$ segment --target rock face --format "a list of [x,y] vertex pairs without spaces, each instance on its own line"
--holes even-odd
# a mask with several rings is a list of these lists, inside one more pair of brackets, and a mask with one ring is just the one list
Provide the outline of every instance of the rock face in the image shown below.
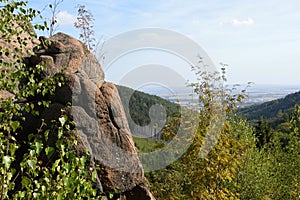
[[[7,27],[8,28],[17,30],[20,34],[18,36],[14,35],[10,38],[11,34],[7,34],[7,30],[5,31],[0,31],[0,46],[11,50],[15,49],[16,47],[22,52],[18,52],[20,53],[24,56],[28,56],[29,54],[25,51],[28,50],[32,51],[33,47],[39,44],[39,41],[35,38],[32,37],[32,35],[35,35],[33,27],[30,24],[27,28],[30,30],[24,30],[20,25],[16,23],[11,21]],[[6,62],[14,61],[15,59],[11,56],[1,55],[1,59]],[[26,41],[26,49],[24,45],[20,48],[20,43],[17,41],[22,41],[21,40]]]
[[62,104],[72,100],[72,107],[71,114],[76,124],[77,129],[83,144],[90,152],[95,162],[101,166],[101,170],[98,173],[99,188],[101,188],[105,191],[112,191],[117,189],[123,199],[154,199],[146,184],[142,166],[137,153],[131,134],[118,92],[115,86],[111,83],[104,82],[104,74],[97,60],[86,48],[81,42],[63,33],[59,33],[50,38],[51,43],[50,48],[43,50],[39,50],[38,55],[39,59],[48,63],[46,71],[51,75],[58,72],[63,69],[65,74],[69,77],[69,82],[65,87],[57,91],[53,101]]
[[[13,26],[10,28],[15,29],[17,29],[20,33],[18,37],[14,35],[10,38],[11,35],[2,30],[0,32],[0,47],[4,49],[8,49],[15,53],[14,49],[17,47],[20,51],[19,54],[24,57],[28,56],[28,52],[25,51],[28,50],[32,51],[34,46],[38,45],[39,43],[38,39],[34,39],[31,35],[35,34],[33,28],[30,30],[31,34],[25,31],[17,24],[13,22],[7,26]],[[1,54],[1,62],[12,62],[17,60],[11,55],[5,55]],[[0,97],[4,99],[11,98],[14,96],[13,94],[8,91],[6,91],[0,90]],[[21,40],[26,40],[26,50],[24,46],[20,47],[20,45],[18,41],[18,38],[21,38]],[[5,70],[5,67],[1,67],[0,70]]]
[[[84,148],[91,152],[90,160],[102,167],[97,173],[97,186],[102,193],[117,190],[120,199],[134,200],[155,199],[148,188],[141,163],[138,156],[131,134],[122,104],[117,90],[114,84],[105,82],[104,79],[104,73],[96,58],[91,54],[81,42],[63,33],[58,33],[50,38],[51,43],[49,47],[45,48],[35,48],[36,56],[27,59],[27,65],[33,66],[43,61],[46,63],[46,72],[45,76],[53,75],[62,71],[66,75],[67,79],[66,85],[58,89],[52,99],[51,107],[41,112],[41,116],[47,120],[53,119],[60,111],[60,109],[65,107],[67,102],[72,102],[72,107],[69,114],[75,122],[80,141]],[[34,126],[27,124],[24,130],[33,128]],[[40,38],[42,45],[45,38]]]

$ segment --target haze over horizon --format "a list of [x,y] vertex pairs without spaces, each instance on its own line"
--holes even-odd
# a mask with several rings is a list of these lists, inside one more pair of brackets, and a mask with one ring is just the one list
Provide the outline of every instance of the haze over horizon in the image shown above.
[[[80,32],[73,27],[77,13],[76,5],[81,4],[91,11],[95,19],[94,29],[96,39],[106,40],[123,32],[144,28],[153,27],[171,30],[182,34],[190,38],[199,44],[211,58],[217,67],[221,68],[218,63],[222,62],[228,64],[227,74],[229,83],[246,83],[251,80],[257,84],[290,85],[300,85],[299,77],[300,71],[300,28],[298,24],[300,20],[300,1],[295,0],[279,1],[281,0],[251,1],[230,0],[226,1],[217,0],[209,1],[186,0],[188,1],[170,0],[142,1],[92,0],[81,1],[77,0],[71,1],[65,0],[58,8],[59,12],[57,16],[58,26],[57,30],[78,37]],[[42,15],[48,19],[50,15],[49,9],[44,9],[46,5],[54,2],[42,0],[29,0],[29,5],[42,11]]]

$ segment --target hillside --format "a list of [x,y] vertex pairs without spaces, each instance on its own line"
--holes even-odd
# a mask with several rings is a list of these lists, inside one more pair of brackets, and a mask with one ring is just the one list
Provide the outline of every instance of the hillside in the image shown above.
[[[180,112],[180,106],[167,100],[155,95],[152,95],[123,86],[117,85],[117,89],[118,89],[123,106],[128,120],[129,126],[131,130],[134,135],[146,134],[149,135],[149,134],[158,139],[160,139],[160,130],[165,124],[169,122],[170,117]],[[155,105],[157,105],[156,109],[152,109],[150,108]],[[153,116],[153,120],[151,123],[151,117],[149,116]],[[157,109],[159,105],[162,109]],[[166,123],[162,123],[166,121]]]
[[274,127],[279,124],[287,120],[288,116],[295,104],[300,104],[300,91],[295,93],[287,95],[286,97],[279,99],[252,106],[241,108],[238,112],[244,116],[250,121],[256,121],[262,118],[267,120],[271,123],[269,124]]

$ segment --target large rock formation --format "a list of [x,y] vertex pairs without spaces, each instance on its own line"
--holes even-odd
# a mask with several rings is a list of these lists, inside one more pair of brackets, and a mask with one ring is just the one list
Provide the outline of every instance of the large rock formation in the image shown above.
[[[45,47],[41,46],[35,49],[36,55],[26,59],[26,64],[30,66],[34,66],[42,61],[46,63],[46,68],[44,76],[48,76],[63,72],[67,79],[66,85],[58,89],[53,97],[51,97],[52,103],[49,108],[41,111],[41,117],[49,121],[57,117],[61,109],[66,107],[67,102],[72,102],[72,107],[68,114],[75,120],[76,127],[76,131],[79,135],[81,152],[87,149],[91,152],[90,159],[91,163],[95,163],[102,167],[98,172],[97,185],[101,192],[116,191],[120,199],[134,199],[132,200],[155,199],[148,188],[141,163],[138,156],[131,134],[118,92],[114,84],[105,82],[104,79],[104,73],[96,58],[88,50],[83,43],[63,33],[58,33],[49,39],[51,42],[50,46]],[[24,131],[29,132],[36,127],[36,119],[29,118],[23,128]],[[42,44],[46,38],[40,38]]]

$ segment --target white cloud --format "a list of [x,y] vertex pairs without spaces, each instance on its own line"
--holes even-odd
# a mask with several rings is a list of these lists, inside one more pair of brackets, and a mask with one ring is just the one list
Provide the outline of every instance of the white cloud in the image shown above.
[[232,25],[236,26],[240,26],[245,25],[249,26],[254,24],[254,20],[251,18],[246,19],[248,20],[243,20],[233,19],[231,22]]
[[76,16],[71,14],[66,11],[60,11],[57,15],[57,17],[56,15],[58,25],[64,26],[69,25],[73,25],[76,20]]

